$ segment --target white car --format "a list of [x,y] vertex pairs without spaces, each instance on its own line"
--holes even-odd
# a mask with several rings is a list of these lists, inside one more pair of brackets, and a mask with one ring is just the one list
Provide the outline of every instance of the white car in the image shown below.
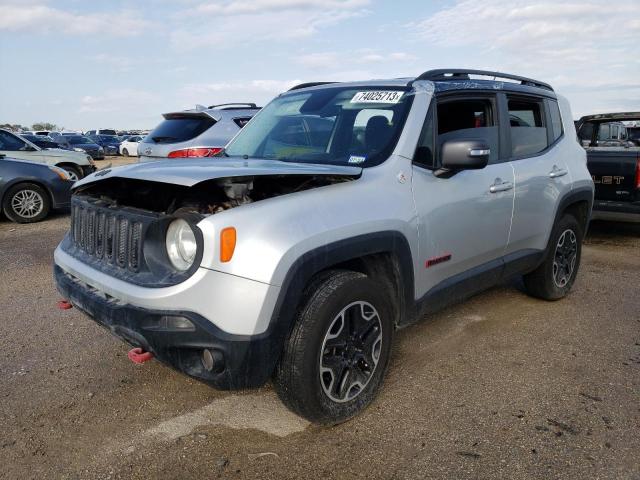
[[97,170],[91,157],[85,153],[67,150],[58,149],[46,150],[42,149],[26,139],[22,138],[8,130],[0,129],[0,154],[4,154],[7,157],[41,163],[62,168],[69,174],[70,179],[74,180],[78,180]]
[[138,156],[138,146],[140,142],[145,136],[130,136],[124,141],[120,143],[119,150],[120,155],[126,156]]

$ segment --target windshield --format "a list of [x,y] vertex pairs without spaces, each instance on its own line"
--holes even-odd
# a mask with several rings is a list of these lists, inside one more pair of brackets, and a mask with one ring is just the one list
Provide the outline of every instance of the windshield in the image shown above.
[[406,88],[366,88],[329,87],[311,91],[290,93],[281,96],[272,101],[247,124],[225,149],[226,155],[233,157],[240,156],[309,163],[345,165],[374,166],[384,161],[391,153],[400,135],[413,97]]
[[103,134],[97,136],[102,140],[105,141],[119,142],[120,141],[117,136],[111,135],[101,135]]
[[68,138],[68,140],[70,144],[92,144],[93,142],[89,139],[85,137],[81,136],[73,136]]

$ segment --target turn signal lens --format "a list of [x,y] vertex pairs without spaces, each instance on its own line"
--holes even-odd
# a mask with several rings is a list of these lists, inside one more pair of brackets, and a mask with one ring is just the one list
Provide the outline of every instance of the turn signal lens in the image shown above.
[[50,171],[51,170],[58,175],[61,179],[66,181],[70,179],[68,173],[63,169],[59,167],[53,166],[49,166]]
[[232,259],[234,252],[236,244],[236,229],[233,227],[227,227],[222,230],[220,236],[220,261],[223,263],[228,262]]

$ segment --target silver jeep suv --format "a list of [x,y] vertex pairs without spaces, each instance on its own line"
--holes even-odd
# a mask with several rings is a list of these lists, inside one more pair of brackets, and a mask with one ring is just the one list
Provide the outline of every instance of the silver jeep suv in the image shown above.
[[55,277],[59,291],[74,305],[143,353],[222,390],[258,387],[271,378],[280,397],[291,410],[317,423],[334,424],[354,416],[372,401],[383,382],[395,329],[411,324],[427,314],[514,276],[523,276],[526,289],[533,296],[547,300],[564,298],[575,281],[595,191],[573,125],[569,103],[541,81],[493,72],[437,69],[410,79],[304,85],[275,97],[233,140],[221,158],[127,166],[98,172],[74,185],[71,230],[55,252]]
[[198,106],[192,110],[163,114],[164,119],[149,135],[145,136],[138,147],[139,157],[140,162],[154,161],[169,158],[180,159],[213,156],[220,152],[223,148],[252,117],[260,109],[253,103],[234,103],[230,104],[213,105],[208,107]]

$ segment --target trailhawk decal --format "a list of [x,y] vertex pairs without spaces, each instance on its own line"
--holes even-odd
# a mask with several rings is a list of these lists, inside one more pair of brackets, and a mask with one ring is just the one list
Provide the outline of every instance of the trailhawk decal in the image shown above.
[[353,97],[349,103],[384,103],[395,104],[399,102],[404,92],[402,91],[365,91],[361,92],[357,92]]
[[438,264],[451,260],[452,256],[452,254],[448,252],[441,255],[433,257],[432,257],[426,260],[425,264],[425,268],[429,268]]

